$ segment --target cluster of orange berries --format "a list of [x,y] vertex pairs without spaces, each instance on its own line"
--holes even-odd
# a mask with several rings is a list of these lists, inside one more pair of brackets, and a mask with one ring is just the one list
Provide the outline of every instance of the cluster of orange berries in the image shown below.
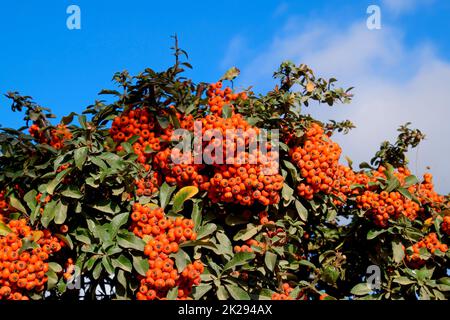
[[297,297],[295,298],[290,296],[291,293],[294,289],[287,283],[285,283],[282,285],[283,293],[273,293],[271,299],[272,300],[306,300],[308,299],[306,295],[301,290],[299,293]]
[[[165,142],[169,140],[169,136],[160,126],[154,115],[153,116],[147,108],[143,107],[141,108],[131,109],[114,118],[110,132],[110,134],[115,142],[121,143],[130,139],[134,136],[138,136],[138,140],[132,145],[134,151],[138,157],[137,161],[143,164],[147,163],[151,156],[151,152],[154,151],[158,152],[161,148],[160,142]],[[124,148],[119,145],[116,151],[120,151]],[[146,151],[150,149],[150,153]]]
[[[202,154],[202,164],[197,164],[194,158],[193,151],[183,152],[176,148],[170,148],[168,143],[173,137],[174,131],[172,123],[166,129],[161,128],[154,115],[145,107],[128,110],[114,119],[110,133],[115,142],[127,141],[134,136],[138,136],[138,140],[131,145],[138,156],[138,162],[147,166],[146,171],[152,169],[161,174],[166,182],[172,185],[183,186],[196,186],[208,193],[208,197],[214,202],[224,202],[251,205],[256,201],[266,205],[279,203],[280,194],[283,184],[283,177],[279,174],[278,161],[278,152],[272,151],[270,142],[267,146],[267,152],[258,147],[248,151],[250,145],[258,142],[259,128],[254,128],[239,114],[233,112],[229,118],[222,117],[222,106],[240,98],[246,100],[246,93],[233,93],[229,87],[221,91],[222,84],[219,82],[211,85],[207,91],[209,108],[207,116],[196,121],[192,115],[183,115],[179,113],[175,113],[180,123],[181,128],[192,131],[196,134],[201,132],[202,150],[210,150],[211,159],[205,159]],[[137,196],[156,192],[159,186],[154,183],[149,187],[145,187],[146,181],[138,181]],[[211,165],[213,170],[206,170],[206,164]],[[117,152],[124,148],[118,145]],[[162,112],[168,115],[169,110]]]
[[223,106],[227,104],[231,106],[233,111],[232,102],[240,98],[243,100],[247,100],[247,95],[245,92],[239,93],[233,93],[232,89],[228,87],[222,90],[222,83],[220,80],[219,82],[210,84],[207,93],[208,99],[208,103],[211,113],[221,116],[222,114],[222,110]]
[[50,134],[50,140],[46,137],[44,131],[38,126],[39,125],[35,123],[29,127],[29,132],[31,136],[32,136],[41,143],[46,143],[50,145],[56,149],[61,149],[63,146],[65,141],[72,139],[72,134],[68,128],[63,124],[58,124],[55,128],[51,129]]
[[436,233],[429,233],[425,238],[418,242],[413,245],[412,248],[413,253],[410,255],[406,255],[406,261],[410,267],[415,268],[419,268],[425,264],[425,260],[420,258],[420,248],[426,248],[432,254],[434,254],[436,250],[440,250],[441,252],[446,253],[448,249],[447,245],[440,242],[438,238]]
[[3,191],[0,191],[0,222],[3,222],[5,219],[9,214],[10,208],[9,203],[8,203],[6,198],[5,197],[5,191],[1,190]]
[[[438,206],[445,203],[445,197],[439,194],[434,190],[433,177],[431,173],[425,173],[423,176],[423,182],[418,185],[413,186],[413,191],[416,192],[417,196],[420,201],[422,205],[429,205],[437,211],[441,210]],[[420,212],[424,212],[424,208],[421,208]]]
[[445,234],[450,235],[450,215],[447,215],[443,217],[443,221],[441,225],[441,229]]
[[264,251],[266,247],[266,244],[262,242],[260,242],[254,239],[250,239],[245,242],[247,243],[239,247],[238,245],[234,246],[234,251],[235,253],[242,252],[254,252],[253,248],[251,247],[257,247]]
[[[49,267],[47,261],[50,255],[59,251],[63,244],[60,240],[55,237],[47,230],[42,231],[38,230],[32,230],[25,219],[11,220],[7,225],[12,231],[5,236],[0,238],[0,299],[19,300],[29,300],[25,293],[33,291],[40,292],[44,289],[47,278],[46,273]],[[30,249],[21,251],[24,239],[36,240],[37,247]]]
[[162,178],[158,172],[153,172],[148,175],[148,176],[144,178],[138,179],[135,181],[136,189],[136,195],[140,197],[141,196],[149,196],[158,191],[160,186],[162,182]]
[[157,153],[154,159],[154,169],[157,170],[159,169],[165,177],[165,181],[171,185],[186,186],[194,186],[199,187],[208,178],[199,173],[205,166],[201,164],[195,164],[192,152],[187,152],[183,153],[177,148],[172,149],[168,148],[158,153]]
[[299,167],[301,176],[305,179],[305,182],[300,183],[297,189],[299,195],[308,200],[312,200],[316,193],[321,192],[329,194],[339,186],[340,190],[340,182],[337,178],[339,169],[339,160],[341,153],[341,149],[338,144],[332,141],[324,132],[323,128],[318,123],[313,123],[306,133],[306,139],[302,146],[298,146],[290,149],[290,155],[293,161]]
[[[133,151],[138,157],[137,161],[142,164],[146,164],[153,158],[153,154],[163,150],[171,139],[174,131],[173,127],[170,123],[165,129],[161,127],[156,118],[146,107],[141,107],[128,110],[115,118],[110,130],[110,134],[115,142],[119,143],[130,140],[134,135],[138,137],[137,141],[132,144]],[[192,115],[184,116],[179,113],[175,113],[180,123],[181,128],[192,129],[194,120]],[[119,145],[117,151],[123,150],[123,146]],[[167,110],[163,113],[167,116]]]
[[389,192],[383,191],[379,194],[371,191],[365,191],[361,196],[357,196],[356,200],[359,208],[366,210],[368,216],[373,218],[375,224],[382,227],[386,227],[389,219],[391,218],[396,219],[402,215],[405,216],[411,220],[413,220],[417,217],[417,213],[420,207],[417,203],[404,197],[398,192]]
[[72,258],[68,258],[68,259],[65,264],[65,270],[63,274],[63,276],[65,280],[69,280],[72,276],[75,270],[75,265]]
[[151,208],[137,203],[133,205],[133,211],[131,215],[133,222],[131,228],[136,235],[145,239],[147,235],[149,239],[144,249],[144,254],[148,257],[149,269],[145,277],[141,279],[141,284],[137,299],[143,300],[163,299],[169,290],[178,286],[178,299],[186,299],[190,294],[192,290],[192,286],[200,284],[200,274],[204,271],[204,267],[202,263],[198,261],[188,265],[185,269],[180,272],[174,266],[174,261],[168,256],[179,251],[179,244],[189,240],[195,240],[197,235],[193,230],[194,225],[192,219],[180,218],[166,218],[165,214],[162,208]]
[[279,174],[278,161],[278,153],[271,150],[270,142],[266,146],[268,151],[264,154],[259,147],[252,150],[248,147],[255,143],[260,132],[258,128],[253,128],[240,114],[233,114],[228,118],[224,118],[214,115],[209,115],[194,124],[200,126],[204,143],[203,150],[215,150],[206,161],[214,167],[214,176],[200,185],[201,189],[208,191],[209,198],[214,202],[238,203],[245,206],[252,205],[256,200],[265,205],[278,203],[280,199],[279,193],[283,185],[283,177]]

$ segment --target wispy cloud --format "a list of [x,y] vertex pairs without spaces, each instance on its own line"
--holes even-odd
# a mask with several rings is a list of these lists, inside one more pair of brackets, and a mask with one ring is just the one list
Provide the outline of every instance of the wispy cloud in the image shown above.
[[276,8],[273,14],[274,16],[275,17],[280,16],[287,12],[289,8],[289,5],[285,2],[281,2]]
[[406,45],[399,30],[385,26],[380,30],[371,31],[366,28],[363,20],[350,25],[345,29],[335,29],[322,24],[316,24],[305,31],[275,35],[269,46],[256,55],[252,61],[238,65],[242,71],[241,85],[256,84],[257,89],[268,89],[271,85],[271,75],[282,60],[289,59],[297,63],[307,63],[321,76],[338,78],[342,86],[355,86],[355,99],[351,105],[338,106],[330,109],[326,106],[316,106],[307,110],[322,120],[335,119],[351,119],[358,127],[347,136],[335,136],[344,148],[344,154],[359,162],[368,160],[378,148],[381,141],[395,138],[398,125],[410,121],[427,134],[427,139],[418,150],[410,153],[411,168],[419,173],[423,173],[426,166],[430,166],[434,174],[438,190],[445,193],[450,191],[450,171],[447,167],[450,154],[450,127],[444,122],[450,118],[450,91],[446,88],[450,82],[450,62],[439,59],[433,52],[433,48],[429,43],[411,48]]
[[382,0],[382,5],[386,8],[392,13],[397,15],[410,12],[423,5],[428,5],[432,4],[435,0]]
[[241,35],[235,35],[230,41],[227,47],[227,49],[223,58],[221,62],[220,63],[220,67],[223,69],[227,69],[233,66],[234,66],[234,64],[238,59],[243,57],[248,51],[246,44],[245,38]]

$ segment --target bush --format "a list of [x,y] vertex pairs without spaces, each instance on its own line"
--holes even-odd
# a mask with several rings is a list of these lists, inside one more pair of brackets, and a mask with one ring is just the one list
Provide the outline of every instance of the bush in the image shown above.
[[406,124],[400,128],[396,143],[384,142],[372,160],[356,169],[348,158],[348,165],[341,164],[341,147],[331,139],[334,132],[348,133],[354,126],[350,121],[323,123],[306,114],[304,107],[314,104],[350,103],[351,89],[335,88],[336,79],[317,78],[309,67],[285,62],[274,75],[280,84],[265,95],[257,95],[249,89],[239,92],[224,85],[238,77],[239,70],[233,67],[217,83],[195,83],[183,76],[184,69],[191,66],[183,60],[185,52],[175,46],[175,65],[162,72],[147,69],[133,78],[126,72],[116,73],[113,79],[121,90],[102,90],[99,94],[112,96],[111,103],[97,101],[80,114],[72,113],[53,126],[51,112],[16,92],[6,94],[12,101],[12,111],[25,112],[25,126],[17,129],[1,128],[0,182],[0,299],[272,299],[276,300],[351,299],[447,299],[450,286],[448,275],[449,198],[435,193],[429,172],[420,180],[408,170],[405,153],[419,144],[425,135]]

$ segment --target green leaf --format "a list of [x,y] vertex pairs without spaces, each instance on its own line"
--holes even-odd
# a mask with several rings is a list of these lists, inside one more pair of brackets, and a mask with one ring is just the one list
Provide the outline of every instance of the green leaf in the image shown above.
[[93,208],[102,212],[113,214],[115,214],[119,212],[120,210],[119,206],[111,201],[105,200],[103,200],[98,203],[91,206]]
[[42,214],[41,221],[42,225],[46,228],[47,228],[50,222],[55,218],[56,212],[56,201],[53,201],[53,200],[46,204],[46,205]]
[[220,78],[221,82],[223,80],[228,80],[230,81],[234,79],[240,74],[240,70],[236,67],[234,66],[232,67],[226,71],[226,73]]
[[132,264],[130,260],[122,254],[117,258],[112,260],[112,263],[115,268],[119,268],[125,271],[130,272],[132,271]]
[[225,265],[222,272],[234,268],[234,267],[246,264],[255,258],[255,254],[254,253],[244,252],[240,252],[235,254],[233,258]]
[[193,220],[194,224],[194,231],[197,232],[198,232],[201,226],[202,220],[202,216],[201,203],[200,205],[199,201],[195,201],[193,207],[191,218]]
[[180,244],[180,248],[187,247],[197,247],[195,246],[207,248],[214,250],[216,250],[218,249],[216,245],[216,244],[212,243],[214,242],[201,240],[198,240],[194,241],[187,241]]
[[194,196],[199,192],[198,188],[194,186],[186,186],[188,187],[184,187],[177,192],[174,197],[173,200],[172,212],[176,213],[182,210],[183,208],[183,203]]
[[226,284],[225,286],[232,297],[236,300],[250,300],[250,297],[246,291],[245,291],[240,287],[234,284]]
[[69,168],[58,173],[53,180],[48,183],[46,187],[46,192],[50,194],[52,196],[55,189],[66,175],[73,169]]
[[73,185],[69,185],[65,190],[61,192],[62,195],[66,197],[75,199],[79,199],[83,197],[83,195],[77,187]]
[[277,255],[269,251],[266,251],[265,256],[265,264],[270,271],[273,271],[275,267],[277,260]]
[[230,297],[229,296],[228,292],[224,286],[220,285],[219,285],[217,289],[216,295],[219,300],[226,300]]
[[50,270],[54,271],[54,272],[58,273],[62,271],[62,268],[58,263],[54,262],[49,262],[48,265]]
[[5,224],[1,221],[0,222],[0,236],[6,236],[10,233],[13,231]]
[[78,115],[78,120],[80,124],[83,129],[87,129],[87,123],[86,116],[84,115]]
[[165,208],[169,202],[171,196],[174,191],[175,191],[176,187],[177,186],[169,186],[165,181],[160,188],[159,192],[160,204],[161,208]]
[[414,284],[415,282],[414,280],[408,279],[410,278],[403,276],[401,276],[396,278],[392,281],[394,282],[402,285],[407,285]]
[[102,259],[102,264],[105,268],[105,269],[109,275],[113,275],[114,273],[114,266],[112,265],[112,261],[110,257],[106,256],[103,256]]
[[20,248],[18,253],[20,254],[25,251],[30,249],[34,249],[39,248],[39,246],[36,242],[31,240],[27,238],[24,238],[22,241],[22,247]]
[[402,246],[401,242],[396,242],[394,241],[392,242],[393,258],[396,263],[400,263],[403,259],[405,255],[405,253],[402,247]]
[[282,192],[281,190],[282,198],[286,201],[284,202],[288,203],[292,200],[294,192],[294,190],[286,183],[284,183],[283,185]]
[[351,289],[351,294],[358,296],[363,296],[368,294],[372,291],[369,287],[367,283],[362,283],[358,284]]
[[181,272],[186,268],[187,264],[191,262],[189,255],[183,250],[180,248],[177,252],[170,255],[172,257],[175,259],[175,263],[177,267],[177,269]]
[[261,225],[256,226],[252,224],[248,224],[246,229],[241,230],[234,236],[233,240],[238,241],[240,240],[245,241],[251,238],[255,235],[261,230],[263,226]]
[[192,289],[192,295],[195,300],[200,300],[200,298],[204,296],[206,293],[212,289],[212,285],[208,284],[201,284],[197,286],[194,286]]
[[56,205],[55,212],[55,216],[54,220],[55,224],[63,224],[65,221],[67,217],[67,214],[68,206],[60,201],[58,201]]
[[385,190],[388,193],[393,191],[400,187],[400,182],[397,177],[393,176],[388,180],[388,184]]
[[435,268],[428,268],[425,266],[420,269],[416,271],[416,278],[420,281],[424,281],[430,279],[431,279],[432,276]]
[[167,296],[166,295],[167,300],[176,300],[176,299],[178,296],[178,286],[177,286],[173,288],[168,291]]
[[300,201],[296,199],[295,202],[295,206],[300,218],[301,218],[302,221],[306,222],[308,217],[308,212],[307,210]]
[[227,119],[231,117],[232,113],[232,106],[228,104],[225,104],[222,108],[222,117],[225,119]]
[[48,276],[47,285],[47,289],[49,290],[53,289],[56,285],[58,281],[58,277],[56,273],[52,270],[49,269],[46,273],[47,278]]
[[114,239],[117,234],[120,228],[126,223],[127,223],[129,216],[129,214],[130,213],[126,212],[115,216],[111,221],[111,237]]
[[13,193],[9,198],[9,205],[16,209],[22,213],[26,214],[27,213],[25,208],[20,201],[20,200],[17,199]]
[[223,254],[227,255],[231,257],[233,254],[233,250],[231,241],[225,233],[226,232],[221,231],[216,233],[216,237],[219,243],[219,245],[218,250],[219,254]]
[[25,201],[27,205],[33,212],[37,205],[37,202],[36,197],[38,193],[36,190],[33,189],[28,192],[27,192],[23,198]]
[[83,166],[86,161],[88,152],[88,147],[84,146],[79,148],[74,151],[74,155],[75,163],[76,167],[81,170]]
[[216,225],[212,223],[209,223],[200,228],[199,232],[198,230],[197,239],[199,240],[211,234],[215,231],[216,231],[217,227]]
[[414,175],[409,175],[411,176],[406,177],[404,181],[405,182],[403,186],[404,188],[408,188],[413,185],[418,184],[419,182],[418,178]]
[[367,240],[371,240],[377,237],[381,234],[386,232],[387,230],[385,229],[381,229],[383,230],[370,230],[367,234]]
[[146,274],[149,269],[149,265],[148,260],[141,257],[135,256],[133,256],[133,264],[134,268],[140,275],[145,276],[146,276]]
[[103,270],[102,265],[102,264],[99,260],[95,266],[94,271],[93,269],[92,275],[94,279],[99,279],[100,276]]
[[316,270],[316,266],[311,262],[307,260],[303,259],[298,262],[300,266],[301,265],[305,266],[314,270],[315,268]]
[[130,249],[135,249],[143,252],[144,250],[145,245],[145,241],[131,233],[132,232],[128,232],[124,234],[119,233],[117,239],[118,244],[123,248]]

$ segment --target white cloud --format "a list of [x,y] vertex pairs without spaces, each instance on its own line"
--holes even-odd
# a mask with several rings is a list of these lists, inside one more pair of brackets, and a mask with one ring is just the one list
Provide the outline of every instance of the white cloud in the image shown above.
[[387,8],[391,13],[397,14],[401,14],[406,12],[410,12],[422,5],[428,5],[435,1],[433,0],[383,0],[382,2],[383,6]]
[[237,35],[232,38],[229,43],[227,49],[223,58],[221,62],[220,63],[220,67],[224,69],[227,69],[233,66],[233,64],[237,59],[243,55],[248,51],[246,47],[246,42],[243,36],[239,35]]
[[333,108],[326,106],[315,106],[307,110],[321,120],[336,119],[351,119],[358,127],[346,136],[336,136],[336,140],[343,146],[344,154],[349,156],[357,162],[369,160],[378,148],[380,142],[387,139],[392,140],[396,137],[396,128],[401,124],[410,121],[428,136],[418,149],[410,154],[411,168],[419,174],[423,173],[426,166],[430,166],[439,192],[450,193],[450,171],[447,167],[450,154],[450,126],[446,123],[450,117],[450,91],[447,86],[450,81],[450,62],[439,59],[434,53],[431,45],[425,44],[412,48],[406,46],[402,37],[402,33],[395,29],[383,26],[381,30],[368,30],[362,20],[343,30],[317,25],[311,26],[305,31],[292,32],[275,36],[270,46],[266,48],[250,62],[238,65],[242,71],[241,85],[246,86],[255,83],[257,89],[267,89],[273,84],[269,81],[273,72],[282,60],[290,59],[297,63],[305,63],[311,66],[319,76],[336,77],[342,86],[354,86],[355,99],[351,105],[339,105]]

